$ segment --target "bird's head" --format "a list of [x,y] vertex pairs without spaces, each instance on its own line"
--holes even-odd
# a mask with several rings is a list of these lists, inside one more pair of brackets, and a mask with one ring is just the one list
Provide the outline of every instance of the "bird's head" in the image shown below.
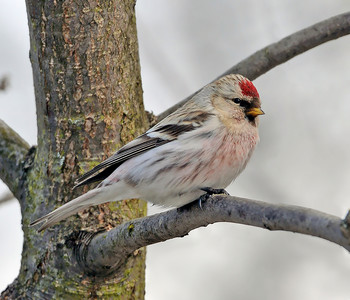
[[242,75],[234,74],[225,76],[212,83],[213,93],[211,99],[212,107],[218,112],[218,116],[226,125],[234,121],[239,123],[246,122],[254,126],[258,126],[258,116],[265,113],[261,110],[261,104],[259,94],[253,83]]

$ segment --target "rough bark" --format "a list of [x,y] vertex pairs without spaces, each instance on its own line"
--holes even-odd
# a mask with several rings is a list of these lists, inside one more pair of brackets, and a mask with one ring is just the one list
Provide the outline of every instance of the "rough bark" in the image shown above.
[[26,0],[31,45],[30,58],[32,63],[37,111],[38,139],[38,146],[28,153],[22,178],[17,184],[21,192],[15,194],[20,198],[24,241],[20,273],[18,277],[2,294],[2,298],[31,299],[85,299],[101,297],[128,299],[142,299],[144,294],[144,280],[145,250],[141,249],[128,258],[118,272],[107,278],[101,279],[86,275],[79,266],[70,247],[70,241],[64,240],[78,227],[93,232],[107,228],[144,215],[146,210],[146,203],[133,200],[92,208],[41,234],[33,228],[28,227],[30,221],[46,213],[84,191],[82,190],[72,192],[71,188],[76,177],[110,155],[118,148],[145,130],[148,125],[143,105],[134,8],[136,0],[110,1],[42,1]]

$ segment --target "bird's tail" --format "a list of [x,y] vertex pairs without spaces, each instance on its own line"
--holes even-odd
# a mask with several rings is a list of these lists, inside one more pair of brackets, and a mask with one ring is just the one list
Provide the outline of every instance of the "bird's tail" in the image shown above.
[[115,201],[132,198],[136,198],[138,196],[126,195],[125,193],[122,195],[115,195],[115,190],[111,186],[107,186],[94,189],[74,199],[53,211],[46,215],[32,222],[30,225],[31,227],[40,223],[43,223],[38,230],[38,232],[42,231],[51,226],[63,220],[76,213],[93,205],[97,205],[111,201]]

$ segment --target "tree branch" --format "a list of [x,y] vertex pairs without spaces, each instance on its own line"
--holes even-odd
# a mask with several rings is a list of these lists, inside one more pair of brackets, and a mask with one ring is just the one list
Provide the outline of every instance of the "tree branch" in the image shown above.
[[[225,75],[238,73],[252,80],[253,80],[277,66],[289,60],[294,57],[328,41],[350,34],[350,11],[330,18],[313,25],[288,36],[276,43],[274,43],[256,52],[252,55],[237,64],[222,74],[217,79]],[[198,91],[188,97],[165,111],[158,116],[158,122],[173,112],[196,94]]]
[[16,132],[7,125],[4,121],[0,119],[0,177],[9,188],[15,197],[18,198],[20,193],[18,186],[19,182],[22,172],[22,163],[30,147],[27,142],[20,137]]
[[9,80],[7,76],[2,76],[0,79],[0,91],[4,91],[8,88],[9,84]]
[[193,229],[218,222],[228,222],[249,225],[270,230],[282,230],[319,237],[335,243],[350,251],[350,214],[343,220],[337,217],[307,208],[289,205],[280,205],[225,195],[217,195],[211,197],[203,203],[201,210],[196,202],[184,208],[177,209],[127,222],[107,232],[97,234],[80,232],[79,241],[75,240],[75,253],[80,264],[89,274],[104,276],[123,266],[127,257],[142,247],[177,237],[182,237],[188,234]]
[[4,204],[14,199],[15,198],[13,194],[11,192],[7,191],[4,194],[0,195],[0,207],[3,203]]

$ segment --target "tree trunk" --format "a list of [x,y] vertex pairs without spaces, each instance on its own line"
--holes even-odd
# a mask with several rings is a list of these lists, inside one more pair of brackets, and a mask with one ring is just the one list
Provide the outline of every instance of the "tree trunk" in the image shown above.
[[19,180],[17,197],[21,206],[24,241],[20,273],[18,277],[2,294],[2,298],[31,299],[78,299],[97,298],[144,299],[144,287],[145,249],[138,251],[128,258],[123,268],[103,278],[81,268],[73,250],[74,238],[80,230],[96,232],[110,228],[127,220],[146,215],[146,204],[137,200],[123,201],[91,208],[39,234],[35,228],[28,227],[30,222],[86,191],[87,187],[71,191],[75,178],[109,156],[117,149],[147,128],[147,120],[142,101],[142,94],[135,15],[135,0],[95,1],[44,1],[26,0],[31,45],[30,58],[32,63],[37,110],[38,146],[32,147],[26,158],[22,174]]

